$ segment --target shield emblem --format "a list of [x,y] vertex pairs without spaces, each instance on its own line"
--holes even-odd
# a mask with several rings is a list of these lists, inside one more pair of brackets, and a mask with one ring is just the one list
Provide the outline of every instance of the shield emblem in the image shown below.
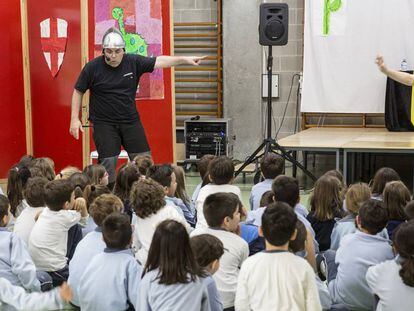
[[53,77],[57,75],[63,62],[64,57],[66,48],[67,38],[67,27],[68,23],[64,20],[59,18],[52,18],[52,17],[42,21],[40,24],[41,36],[41,44],[43,53],[46,61]]

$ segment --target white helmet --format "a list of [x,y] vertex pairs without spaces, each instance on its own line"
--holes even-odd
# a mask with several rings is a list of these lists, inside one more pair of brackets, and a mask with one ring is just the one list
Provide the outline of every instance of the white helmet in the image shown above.
[[103,49],[108,48],[113,48],[117,49],[121,48],[125,48],[125,42],[121,33],[117,28],[111,27],[106,32],[103,37],[102,42],[102,47]]

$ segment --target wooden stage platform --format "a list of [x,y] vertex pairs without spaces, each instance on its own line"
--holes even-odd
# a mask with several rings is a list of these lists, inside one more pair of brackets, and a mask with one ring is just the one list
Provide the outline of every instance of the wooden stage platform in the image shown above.
[[[346,182],[347,181],[348,167],[348,158],[349,154],[367,153],[392,153],[406,155],[414,155],[414,132],[390,132],[384,128],[330,128],[324,127],[322,128],[312,128],[284,138],[277,141],[279,144],[288,150],[297,151],[332,152],[336,153],[336,169],[340,170],[340,164],[341,154],[343,157],[342,171]],[[414,169],[414,165],[408,169]]]

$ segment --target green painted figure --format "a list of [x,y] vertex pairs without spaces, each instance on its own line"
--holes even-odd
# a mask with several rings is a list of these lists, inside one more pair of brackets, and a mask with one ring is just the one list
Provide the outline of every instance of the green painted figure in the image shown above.
[[330,16],[332,12],[336,12],[337,11],[341,8],[342,2],[341,0],[324,0],[324,7],[323,26],[323,32],[324,36],[329,34],[330,26]]
[[123,9],[116,6],[112,11],[113,18],[117,20],[119,25],[119,29],[124,39],[125,43],[125,47],[126,53],[138,54],[144,56],[148,56],[148,50],[147,52],[148,45],[146,41],[139,34],[133,33],[126,33],[123,18],[124,18]]

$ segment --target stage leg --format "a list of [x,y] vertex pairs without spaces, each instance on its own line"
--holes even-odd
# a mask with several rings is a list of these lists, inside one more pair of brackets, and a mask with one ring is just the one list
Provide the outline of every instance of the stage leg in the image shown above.
[[347,176],[347,152],[348,151],[344,150],[343,159],[343,171],[344,181],[346,185],[348,185]]

